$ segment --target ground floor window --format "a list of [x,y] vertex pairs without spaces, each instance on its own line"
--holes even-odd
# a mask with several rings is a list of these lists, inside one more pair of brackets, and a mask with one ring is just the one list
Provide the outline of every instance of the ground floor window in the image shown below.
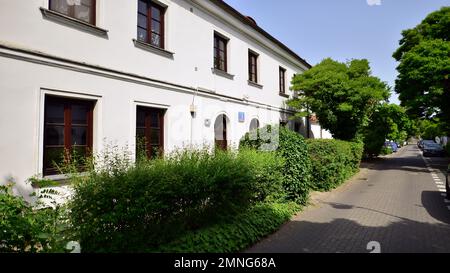
[[226,116],[222,114],[217,117],[215,121],[214,127],[215,133],[215,147],[223,150],[227,150],[227,118]]
[[138,106],[137,108],[136,123],[136,156],[145,156],[148,158],[153,158],[159,156],[163,153],[164,141],[164,115],[165,111],[162,109]]
[[260,127],[259,120],[255,118],[256,119],[253,119],[251,120],[249,130],[252,131],[258,129]]
[[93,134],[93,115],[94,101],[67,98],[51,96],[45,96],[44,123],[44,153],[43,174],[48,175],[57,174],[58,170],[57,165],[63,165],[65,161],[76,162],[81,171],[85,166],[85,162],[84,158],[90,154],[92,150]]

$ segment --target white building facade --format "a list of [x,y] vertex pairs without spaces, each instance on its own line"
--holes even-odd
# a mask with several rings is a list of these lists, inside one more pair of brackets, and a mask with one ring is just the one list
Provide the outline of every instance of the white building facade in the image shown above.
[[[243,135],[251,128],[288,121],[291,112],[285,105],[285,101],[293,95],[289,88],[292,76],[310,68],[309,64],[259,27],[252,19],[242,15],[222,1],[192,0],[0,0],[0,182],[15,181],[19,187],[26,188],[25,180],[33,176],[56,178],[56,172],[51,163],[65,148],[75,150],[82,154],[87,151],[100,152],[107,143],[135,148],[137,136],[144,137],[150,150],[167,152],[190,145],[205,145],[236,146]],[[291,128],[306,135],[305,122],[289,121]]]

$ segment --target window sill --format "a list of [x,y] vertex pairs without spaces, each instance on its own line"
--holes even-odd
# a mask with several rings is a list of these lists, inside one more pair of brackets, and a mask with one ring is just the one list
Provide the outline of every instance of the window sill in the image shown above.
[[231,80],[234,80],[234,75],[228,73],[222,70],[215,68],[211,68],[213,74],[224,77]]
[[284,93],[281,93],[280,91],[279,95],[286,98],[289,98],[289,95]]
[[261,85],[252,81],[248,80],[248,84],[251,86],[261,89],[263,89],[263,85]]
[[150,52],[155,53],[161,56],[172,59],[174,58],[174,53],[152,45],[138,40],[137,39],[133,39],[133,42],[135,46],[136,47]]
[[[32,184],[33,188],[37,188],[56,187],[70,185],[71,183],[70,179],[70,175],[66,174],[58,174],[54,175],[47,175],[42,177],[42,179],[54,181],[52,182],[56,183],[48,186],[42,186],[38,184]],[[87,172],[81,172],[83,173],[78,173],[77,176],[86,176],[90,174]]]
[[57,12],[47,9],[41,7],[40,9],[43,16],[45,18],[52,21],[64,24],[77,29],[83,31],[102,37],[107,38],[108,36],[108,30],[103,29],[85,22],[65,15],[58,12]]

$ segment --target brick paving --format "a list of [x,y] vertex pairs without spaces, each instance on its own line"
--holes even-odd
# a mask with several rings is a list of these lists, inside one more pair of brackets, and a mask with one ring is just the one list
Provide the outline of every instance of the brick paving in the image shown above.
[[[402,148],[398,153],[364,165],[360,173],[350,181],[339,188],[329,193],[316,193],[312,194],[313,204],[295,217],[278,231],[247,250],[252,253],[368,253],[367,244],[372,241],[379,241],[382,253],[397,252],[405,253],[418,252],[423,253],[450,252],[450,211],[427,168],[419,150],[413,144]],[[444,172],[438,171],[444,169],[448,159],[438,158],[430,158],[429,164],[441,179],[445,181]]]

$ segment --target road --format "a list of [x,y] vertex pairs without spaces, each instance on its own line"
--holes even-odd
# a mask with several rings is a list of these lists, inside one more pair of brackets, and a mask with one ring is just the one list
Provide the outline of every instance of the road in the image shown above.
[[[445,171],[448,158],[424,158],[416,145],[410,145],[404,147],[396,154],[364,164],[360,173],[343,186],[329,193],[315,193],[313,197],[315,203],[300,213],[273,235],[269,236],[246,251],[252,253],[367,253],[374,250],[384,253],[429,253],[450,252],[450,201],[446,199],[442,189],[445,184]],[[368,247],[368,243],[374,241],[375,248]]]

